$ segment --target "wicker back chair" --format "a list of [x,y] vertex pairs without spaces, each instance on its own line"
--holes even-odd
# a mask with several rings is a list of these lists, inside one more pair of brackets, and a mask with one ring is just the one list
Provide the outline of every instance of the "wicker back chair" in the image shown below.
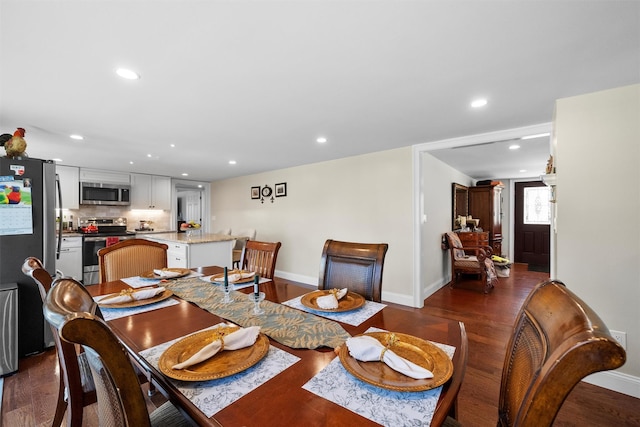
[[323,250],[320,265],[320,271],[318,288],[322,290],[336,288],[347,288],[351,291],[359,294],[368,300],[380,302],[384,261],[389,244],[383,243],[375,244],[344,242],[333,240],[326,240]]
[[[59,427],[62,423],[65,412],[69,409],[67,416],[67,426],[82,426],[83,411],[85,406],[95,403],[97,398],[93,378],[86,357],[85,353],[78,354],[74,345],[62,340],[54,328],[53,335],[59,363],[60,380],[56,406],[52,427]],[[45,270],[41,261],[34,257],[27,257],[23,263],[22,270],[24,274],[31,277],[37,285],[44,305],[47,294],[50,290],[53,282],[51,275]]]
[[165,268],[167,267],[167,245],[143,239],[131,239],[121,241],[113,245],[103,248],[98,251],[98,256],[100,276],[100,282],[106,282],[118,280],[124,278],[136,276],[151,270]]
[[623,365],[626,359],[626,352],[611,335],[605,324],[588,305],[558,281],[549,281],[539,284],[529,295],[516,319],[513,334],[507,346],[507,352],[503,369],[499,405],[499,426],[541,427],[551,426],[566,397],[578,382],[588,375],[600,371],[615,369]]
[[81,284],[71,278],[59,278],[54,281],[52,287],[45,300],[44,309],[45,318],[56,330],[62,340],[68,343],[82,345],[95,381],[98,404],[99,424],[105,426],[175,426],[190,425],[169,401],[149,414],[136,373],[126,350],[107,324],[99,317],[94,314],[97,306],[90,294]]

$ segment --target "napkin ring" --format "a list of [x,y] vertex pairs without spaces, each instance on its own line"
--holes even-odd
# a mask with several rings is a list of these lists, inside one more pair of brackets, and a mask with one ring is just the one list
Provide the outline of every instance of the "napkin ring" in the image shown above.
[[395,334],[393,333],[392,333],[387,335],[387,343],[385,347],[381,350],[380,361],[383,361],[384,356],[385,352],[391,348],[398,340]]
[[127,296],[132,300],[130,301],[135,301],[133,294],[136,291],[133,289],[126,289],[119,292],[121,293],[118,294],[114,294],[105,298],[104,298],[100,301],[102,302],[109,299],[118,297],[123,296]]

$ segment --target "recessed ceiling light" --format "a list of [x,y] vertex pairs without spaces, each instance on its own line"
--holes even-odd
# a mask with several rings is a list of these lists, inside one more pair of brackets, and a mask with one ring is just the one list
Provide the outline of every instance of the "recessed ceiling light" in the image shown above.
[[56,158],[51,159],[56,162],[62,162],[62,159]]
[[230,160],[228,163],[228,164],[233,165],[237,164],[238,163],[234,160]]
[[152,154],[147,154],[147,157],[150,158],[152,157]]
[[525,169],[521,169],[520,168],[519,172],[523,173],[528,171]]
[[130,69],[120,68],[116,70],[116,73],[121,77],[125,79],[131,80],[135,80],[140,79],[140,75]]
[[327,142],[327,138],[325,137],[319,137],[315,140],[319,143],[325,143]]
[[173,148],[175,147],[175,144],[170,144],[170,147]]
[[204,186],[202,184],[198,184],[197,186],[198,188],[202,188]]
[[514,144],[512,145],[510,145],[509,148],[511,150],[516,150],[520,148],[520,145]]
[[542,137],[550,136],[550,133],[542,133],[540,134],[530,135],[522,137],[520,138],[523,140],[532,139]]
[[479,108],[487,105],[488,102],[487,99],[481,98],[479,99],[477,99],[471,102],[471,107],[475,108]]
[[188,176],[188,173],[183,173],[180,175],[184,176]]
[[132,165],[135,163],[132,161],[131,161],[128,163]]
[[70,135],[70,138],[76,140],[82,140],[85,138],[82,136],[77,134],[74,134]]

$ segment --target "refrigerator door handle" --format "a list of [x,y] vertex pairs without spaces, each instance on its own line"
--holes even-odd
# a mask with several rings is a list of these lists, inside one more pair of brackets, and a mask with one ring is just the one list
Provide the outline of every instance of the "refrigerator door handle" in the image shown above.
[[60,221],[57,232],[58,233],[56,253],[56,260],[60,259],[61,248],[62,238],[62,211],[63,207],[62,205],[61,188],[59,176],[56,172],[56,185],[58,201],[58,209],[59,207],[58,213]]

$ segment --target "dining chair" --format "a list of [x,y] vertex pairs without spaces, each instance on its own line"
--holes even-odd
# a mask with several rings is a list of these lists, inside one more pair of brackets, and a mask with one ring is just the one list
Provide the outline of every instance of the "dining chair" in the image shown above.
[[[605,324],[592,309],[561,282],[552,280],[538,284],[526,299],[515,321],[512,334],[508,343],[502,374],[498,408],[498,427],[541,427],[551,426],[565,399],[578,382],[591,373],[620,368],[626,361],[626,352],[611,335]],[[457,425],[454,420],[449,419],[445,425],[450,426]]]
[[[96,403],[97,399],[93,378],[84,352],[78,353],[74,345],[60,339],[56,329],[52,328],[55,346],[59,364],[59,373],[60,377],[56,407],[52,427],[61,426],[68,407],[66,425],[72,427],[81,426],[82,422],[84,407]],[[44,305],[47,294],[51,288],[53,280],[50,274],[45,270],[41,261],[34,257],[27,257],[23,263],[22,270],[24,274],[31,277],[37,285]]]
[[136,373],[126,350],[110,328],[101,318],[95,315],[97,305],[84,286],[72,278],[59,278],[54,281],[51,289],[46,297],[43,310],[46,319],[55,329],[62,341],[71,344],[77,344],[82,346],[95,381],[97,396],[99,424],[103,426],[181,426],[191,425],[173,404],[166,402],[149,414]]
[[256,236],[256,229],[247,229],[245,230],[235,231],[230,233],[237,238],[234,244],[234,248],[232,254],[233,261],[231,266],[235,268],[240,268],[240,264],[242,257],[242,253],[246,244],[247,240],[255,240]]
[[240,264],[244,270],[252,271],[264,278],[273,279],[274,275],[278,252],[281,246],[281,242],[263,242],[252,240],[248,240],[242,252],[241,260]]
[[108,282],[139,275],[146,272],[167,267],[167,253],[168,245],[144,239],[127,239],[119,242],[113,245],[100,249],[97,254],[100,274],[100,282]]
[[444,246],[450,249],[451,259],[451,288],[455,285],[463,274],[478,276],[484,293],[488,293],[494,286],[497,281],[497,275],[494,264],[491,258],[492,250],[489,246],[464,246],[456,232],[447,232],[444,236],[445,241]]
[[343,242],[329,239],[325,242],[320,263],[320,269],[318,289],[322,290],[336,288],[347,288],[351,291],[362,295],[365,299],[377,302],[381,302],[381,292],[384,261],[389,244],[383,243],[373,244],[367,243]]

